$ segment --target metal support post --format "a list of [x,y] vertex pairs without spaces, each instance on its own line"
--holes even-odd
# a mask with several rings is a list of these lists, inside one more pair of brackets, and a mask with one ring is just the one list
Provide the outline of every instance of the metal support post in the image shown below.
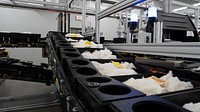
[[83,0],[82,3],[82,35],[85,31],[85,25],[86,11],[86,0]]
[[139,20],[140,18],[139,23],[139,29],[143,28],[142,27],[142,16],[144,11],[142,10],[140,10],[140,16]]
[[164,12],[171,13],[172,9],[172,0],[166,0],[162,1],[164,2]]
[[154,24],[154,28],[153,33],[154,31],[153,36],[153,43],[162,43],[162,39],[163,31],[162,32],[163,27],[163,23],[161,22],[155,22]]
[[199,18],[200,9],[197,9],[195,12],[195,19],[194,23],[196,27],[197,31],[198,30]]
[[156,22],[152,23],[154,24],[153,31],[153,43],[156,43],[156,37],[157,39],[156,35],[157,37],[156,32],[157,26]]
[[70,14],[68,14],[68,33],[72,32],[71,31],[70,18]]
[[96,0],[96,4],[95,5],[96,9],[95,22],[95,26],[96,32],[95,41],[98,43],[100,43],[100,19],[98,19],[98,14],[100,11],[100,6],[101,0]]
[[156,41],[154,42],[159,43],[160,39],[160,22],[157,22],[156,25],[156,31],[155,29],[156,33]]
[[163,6],[164,10],[163,11],[168,13],[168,0],[164,0],[163,2]]
[[67,19],[67,15],[65,11],[64,14],[64,34],[66,34],[67,29],[66,28],[67,23],[66,25],[67,22],[66,21]]
[[168,8],[168,13],[172,13],[172,0],[169,0],[168,3],[169,3]]
[[163,22],[160,22],[160,34],[159,39],[160,37],[159,42],[160,43],[162,43],[163,39]]
[[122,26],[121,28],[122,24],[121,26],[122,17],[122,13],[120,11],[119,14],[119,24],[117,33],[118,37],[118,38],[122,38],[123,34],[122,36]]
[[126,41],[126,43],[131,43],[130,37],[129,33],[130,33],[128,26],[128,21],[129,23],[128,18],[128,11],[126,11],[126,23],[125,27],[126,25],[126,30],[125,30],[127,34]]

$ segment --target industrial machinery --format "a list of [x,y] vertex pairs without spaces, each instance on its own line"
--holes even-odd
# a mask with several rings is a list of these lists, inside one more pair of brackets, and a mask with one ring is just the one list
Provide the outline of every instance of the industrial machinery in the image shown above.
[[[159,10],[157,17],[158,18],[154,21],[149,21],[147,24],[146,31],[151,33],[152,35],[151,43],[160,43],[169,41],[171,42],[175,41],[184,42],[199,42],[199,38],[197,30],[191,19],[186,15],[183,15],[170,13],[160,12]],[[188,36],[187,33],[190,32],[188,31],[193,32],[192,36]]]
[[173,42],[199,42],[199,38],[197,30],[194,24],[191,19],[187,15],[183,15],[170,13],[166,13],[161,11],[157,11],[155,7],[150,7],[148,10],[148,18],[147,25],[145,29],[146,30],[135,31],[135,30],[138,26],[138,19],[137,14],[133,13],[131,13],[131,19],[128,25],[130,31],[131,37],[130,41],[132,42],[130,43],[154,43]]
[[[186,99],[181,102],[176,99],[170,99],[178,94],[187,94],[194,94],[198,93],[200,85],[199,77],[199,73],[189,70],[190,67],[196,67],[200,65],[197,60],[183,60],[182,58],[182,63],[176,63],[179,61],[164,61],[167,60],[171,60],[168,58],[158,58],[158,56],[153,56],[155,57],[145,59],[141,58],[136,58],[135,61],[129,59],[118,54],[113,51],[113,54],[117,55],[117,59],[113,60],[114,59],[88,59],[84,58],[81,54],[82,52],[87,51],[101,50],[104,48],[77,48],[73,47],[72,42],[67,40],[61,33],[57,32],[50,31],[47,35],[47,45],[46,47],[48,55],[48,60],[49,66],[43,63],[41,66],[37,66],[28,61],[21,61],[17,59],[7,58],[0,58],[1,73],[3,78],[7,78],[45,83],[49,85],[55,83],[56,92],[52,94],[57,94],[59,99],[56,100],[49,105],[60,103],[63,112],[106,112],[104,111],[113,112],[130,112],[134,111],[139,112],[144,112],[148,110],[154,111],[175,112],[179,111],[182,112],[189,112],[189,111],[181,107],[183,105],[179,103],[186,103],[189,101],[193,101],[193,99]],[[132,77],[136,79],[139,79],[143,77],[147,78],[150,76],[162,76],[170,70],[172,70],[174,75],[182,81],[190,81],[194,86],[194,88],[173,92],[158,94],[153,95],[155,96],[149,96],[142,92],[138,90],[124,84],[123,82],[127,80]],[[135,68],[134,69],[139,74],[135,74],[120,76],[104,76],[90,61],[96,61],[100,63],[112,62],[114,61],[115,65],[118,62],[122,62],[126,61],[134,64]],[[158,105],[161,108],[153,108]],[[42,98],[46,96],[46,94],[41,96]],[[200,101],[197,97],[195,101]],[[109,44],[107,48],[110,48]],[[51,70],[47,68],[53,68]],[[5,99],[1,100],[5,102]],[[34,109],[34,106],[30,107]],[[154,72],[157,70],[159,72]],[[53,100],[55,98],[52,96]],[[9,102],[6,100],[7,104]]]
[[[182,108],[180,104],[176,103],[171,100],[164,100],[169,99],[168,95],[173,96],[177,94],[171,93],[163,94],[159,94],[156,96],[147,96],[143,93],[133,88],[128,87],[121,82],[127,80],[128,76],[121,77],[115,78],[117,77],[109,77],[101,75],[97,68],[92,65],[89,59],[84,59],[80,53],[79,48],[74,48],[70,42],[65,40],[65,37],[58,33],[54,32],[49,32],[47,40],[48,44],[47,48],[49,55],[49,62],[53,69],[54,77],[55,77],[57,90],[63,101],[63,106],[65,106],[66,110],[74,112],[74,111],[85,112],[87,111],[92,112],[102,112],[106,111],[113,112],[129,112],[135,111],[144,112],[148,110],[154,111],[157,110],[154,106],[159,106],[161,110],[165,112],[174,112],[178,111],[183,112],[187,112],[188,110]],[[153,75],[158,76],[163,74],[154,73],[150,72],[143,72],[147,70],[140,65],[136,66],[139,64],[134,63],[138,71],[142,76],[147,77]],[[174,70],[173,72],[176,77],[182,78],[188,81],[192,81],[195,76],[198,77],[197,75],[191,72],[187,72],[193,77],[189,77],[186,75],[179,75],[183,73],[181,71],[177,72]],[[198,83],[197,84],[194,89],[188,90],[192,92],[198,90]],[[99,62],[104,63],[110,60],[99,60]],[[181,94],[186,91],[185,90],[181,91],[174,92]],[[89,48],[84,48],[84,50],[92,50]],[[200,81],[198,80],[194,80],[198,82]],[[148,102],[143,104],[142,102]],[[129,105],[123,105],[125,104],[131,104]],[[126,58],[120,60],[122,61]],[[158,96],[164,97],[162,98]]]

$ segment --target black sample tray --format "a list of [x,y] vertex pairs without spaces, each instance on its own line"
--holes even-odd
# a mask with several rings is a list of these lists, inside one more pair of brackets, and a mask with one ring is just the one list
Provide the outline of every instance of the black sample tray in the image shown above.
[[0,32],[0,43],[7,42],[8,44],[9,41],[10,33],[4,32]]
[[[70,47],[60,47],[58,52],[60,53],[57,53],[58,59],[62,60],[61,59],[61,54],[70,53],[76,54],[80,55],[80,53],[77,49]],[[67,56],[65,57],[71,57],[69,56],[71,55]],[[73,55],[70,56],[73,57]],[[74,56],[76,57],[75,54]]]
[[[83,47],[74,47],[72,44],[73,48],[77,48],[80,52],[81,53],[86,52],[84,51],[88,51],[92,52],[96,50],[103,50],[104,48],[103,44],[102,47],[103,48],[97,48]],[[96,44],[99,44],[95,42],[93,42]]]
[[[114,55],[118,58],[116,59],[112,59],[115,60],[125,59],[125,57],[124,57],[118,53],[114,51],[110,50],[112,53],[112,55]],[[103,49],[98,50],[100,49],[84,49],[81,53],[85,52],[86,51],[91,52],[91,53],[95,51],[95,50],[100,51],[101,50],[105,50]],[[89,59],[93,61],[98,60],[112,60],[110,59]],[[79,49],[79,51],[80,51],[80,50]]]
[[74,40],[79,40],[77,41],[82,40],[87,40],[91,41],[93,40],[89,37],[64,37],[68,39],[70,38]]
[[183,106],[184,104],[193,102],[194,103],[199,103],[200,101],[200,89],[196,89],[198,90],[186,91],[173,94],[170,94],[162,96],[161,97],[180,106]]
[[61,34],[57,33],[49,32],[51,33],[48,33],[49,36],[51,40],[54,47],[55,47],[55,42],[58,41],[66,41],[64,37],[63,39],[63,36]]
[[70,52],[75,53],[73,52],[78,53],[76,52],[81,53],[75,48],[62,48],[64,47],[60,48],[60,52],[62,53],[66,52]]
[[191,112],[179,106],[168,101],[156,96],[148,96],[146,97],[136,98],[132,99],[124,100],[113,102],[112,102],[110,106],[112,109],[112,111],[110,112]]
[[63,62],[63,69],[65,72],[65,74],[72,87],[75,91],[75,92],[79,92],[77,90],[78,87],[77,86],[77,78],[85,77],[96,76],[101,76],[101,75],[95,67],[91,64],[89,60],[81,58],[74,58],[70,59],[64,59]]
[[61,52],[61,63],[63,66],[63,61],[67,59],[72,59],[79,58],[83,59],[82,55],[77,51],[78,52]]
[[63,43],[57,42],[55,45],[55,50],[57,54],[60,53],[60,48],[72,48],[72,45],[68,43]]
[[200,83],[200,72],[196,72],[191,70],[192,69],[174,69],[172,70],[175,75],[179,77],[182,77],[196,81],[199,81]]
[[133,67],[133,71],[134,69],[138,74],[129,75],[123,74],[125,75],[115,76],[110,76],[113,78],[120,80],[121,78],[125,78],[126,80],[126,77],[135,76],[139,75],[140,74],[146,75],[147,74],[151,74],[151,72],[142,66],[130,60],[126,59],[116,59],[118,60],[106,59],[96,60],[90,59],[90,61],[95,61],[103,64],[104,63],[108,63],[112,61],[119,62],[126,62],[133,63],[136,68],[135,70]]
[[[177,77],[182,81],[187,81],[191,82],[194,87],[195,88],[181,90],[164,93],[158,94],[155,95],[162,96],[170,94],[173,94],[185,91],[195,90],[196,89],[200,89],[200,82],[196,81],[181,77]],[[164,75],[160,74],[154,74],[150,73],[152,74],[147,74],[143,75],[145,74],[134,75],[119,77],[111,77],[121,82],[123,82],[131,78],[138,79],[142,78],[142,77],[146,78],[151,76],[155,76],[159,78],[160,77]],[[176,76],[175,74],[174,76]]]
[[110,102],[120,100],[139,97],[145,96],[145,94],[141,92],[127,86],[114,79],[106,77],[100,76],[93,76],[95,77],[82,78],[78,78],[78,84],[79,84],[78,88],[80,92],[79,91],[79,95],[78,95],[84,105],[91,110],[93,111],[91,112],[106,112],[106,111],[110,112],[110,110],[109,106]]
[[96,68],[91,64],[89,60],[80,58],[74,58],[76,59],[70,58],[72,59],[65,59],[64,62],[63,67],[68,69],[64,69],[69,76],[70,74],[72,78],[77,78],[83,76],[83,77],[92,76],[98,74],[100,74]]
[[[77,48],[80,52],[81,53],[85,52],[86,51],[92,52],[96,50],[103,50],[105,48]],[[75,46],[74,48],[76,48]]]

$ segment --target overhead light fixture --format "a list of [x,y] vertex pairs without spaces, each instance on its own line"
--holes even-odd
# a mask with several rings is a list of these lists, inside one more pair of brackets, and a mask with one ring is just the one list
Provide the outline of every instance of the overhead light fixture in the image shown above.
[[200,3],[195,3],[197,4],[193,4],[193,6],[199,6],[200,4]]
[[173,12],[175,12],[183,10],[188,9],[188,7],[179,7],[181,8],[174,9]]

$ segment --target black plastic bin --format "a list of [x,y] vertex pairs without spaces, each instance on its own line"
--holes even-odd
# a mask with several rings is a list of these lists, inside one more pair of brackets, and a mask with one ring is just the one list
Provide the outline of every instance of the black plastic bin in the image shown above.
[[192,69],[173,69],[172,72],[173,70],[173,74],[175,74],[177,76],[182,77],[196,81],[199,81],[200,83],[200,72],[196,72],[191,70]]
[[[90,73],[91,71],[91,75],[94,75],[98,72],[95,68],[90,62],[89,60],[81,58],[77,58],[73,59],[74,58],[69,59],[65,58],[63,61],[63,65],[62,63],[63,69],[66,73],[66,75],[69,75],[70,77],[77,78],[79,75],[76,73],[86,74],[85,76],[90,75]],[[89,71],[89,69],[93,69],[91,70]],[[77,71],[78,69],[78,73]],[[84,68],[86,69],[83,69]]]
[[[95,51],[95,50],[100,51],[101,50],[105,50],[103,49],[92,49],[82,48],[84,49],[79,50],[81,49],[78,50],[82,53],[86,51],[91,52],[91,53]],[[118,53],[114,51],[110,50],[112,53],[113,56],[114,54],[117,58],[118,59],[114,59],[112,60],[124,59],[125,59],[123,56]],[[110,60],[112,59],[90,59],[91,61],[100,60]]]
[[8,42],[10,37],[10,33],[2,32],[0,32],[0,43],[7,43]]
[[80,53],[77,49],[73,48],[65,48],[61,47],[60,50],[61,53],[67,52],[76,53]]
[[110,107],[111,107],[113,111],[110,112],[191,112],[179,106],[168,101],[156,96],[146,96],[148,97],[144,97],[132,99],[124,100],[113,102],[111,103]]
[[146,96],[143,93],[129,87],[113,79],[107,77],[97,76],[92,77],[92,76],[84,80],[85,79],[78,78],[79,90],[80,91],[78,96],[84,105],[92,112],[110,112],[111,109],[109,107],[110,102],[120,100],[139,97]]
[[151,72],[142,66],[130,60],[126,59],[122,60],[123,59],[114,60],[108,59],[104,59],[100,60],[90,59],[90,61],[95,61],[103,64],[104,63],[110,63],[111,61],[120,62],[126,62],[133,63],[136,68],[135,70],[133,67],[133,71],[134,69],[138,74],[126,75],[126,74],[119,76],[111,76],[111,77],[116,79],[120,81],[125,81],[125,79],[129,80],[127,79],[131,76],[141,77],[141,75],[138,75],[141,74],[146,75],[147,74],[151,74]]
[[[187,81],[191,82],[194,87],[195,88],[181,90],[164,93],[158,94],[155,94],[159,96],[164,96],[165,95],[177,93],[187,91],[198,89],[200,89],[200,82],[188,79],[181,77],[177,77],[182,81]],[[152,74],[147,74],[143,75],[145,74],[134,75],[119,77],[111,77],[121,82],[123,82],[131,78],[138,79],[142,78],[142,77],[146,78],[152,76],[160,77],[164,75],[160,74],[154,74],[150,73]],[[175,74],[174,76],[176,76]]]
[[90,62],[91,61],[81,58],[76,58],[66,59],[66,57],[63,61],[63,64],[62,64],[64,72],[65,72],[66,77],[70,83],[72,87],[77,94],[78,90],[77,83],[77,78],[84,77],[97,76],[101,76],[100,74]]
[[[77,48],[78,49],[80,53],[82,53],[86,51],[92,52],[96,50],[103,50],[105,48]],[[73,47],[75,48],[77,47]]]
[[55,48],[56,53],[58,56],[59,58],[61,55],[60,48],[72,48],[71,44],[67,43],[56,43]]
[[193,102],[194,103],[199,103],[200,101],[200,89],[198,89],[196,90],[186,91],[173,94],[161,96],[163,98],[180,106],[183,106],[184,104]]
[[64,37],[68,39],[70,39],[68,38],[75,40],[79,40],[77,41],[82,40],[87,40],[91,41],[93,40],[89,37]]
[[60,59],[62,66],[64,62],[63,61],[67,59],[75,59],[80,58],[78,59],[83,59],[82,55],[78,52],[61,52],[61,59]]

